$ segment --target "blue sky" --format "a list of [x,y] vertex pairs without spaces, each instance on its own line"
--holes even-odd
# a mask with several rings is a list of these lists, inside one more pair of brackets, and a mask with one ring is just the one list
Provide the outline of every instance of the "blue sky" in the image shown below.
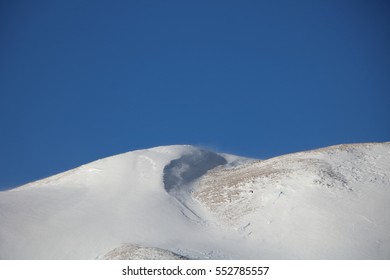
[[0,189],[9,188],[67,170],[100,158],[132,150],[170,144],[193,144],[250,157],[266,158],[286,153],[343,143],[378,141],[390,141],[390,6],[387,1],[314,1],[140,1],[81,1],[30,1],[8,0],[0,3]]

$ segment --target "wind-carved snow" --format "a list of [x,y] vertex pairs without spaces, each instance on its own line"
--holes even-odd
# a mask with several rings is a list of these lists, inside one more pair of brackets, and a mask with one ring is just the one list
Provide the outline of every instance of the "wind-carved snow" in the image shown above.
[[8,191],[0,192],[0,259],[93,259],[98,258],[121,259],[153,258],[222,259],[390,259],[390,143],[342,145],[282,156],[262,161],[243,159],[232,155],[218,154],[190,146],[167,146],[131,152],[96,161],[66,172]]
[[235,228],[244,238],[252,240],[262,250],[272,252],[276,258],[300,258],[385,259],[390,258],[390,168],[390,143],[381,144],[361,144],[336,146],[318,150],[288,155],[244,165],[234,169],[221,169],[210,172],[200,180],[193,197],[208,209],[216,222],[223,228]]

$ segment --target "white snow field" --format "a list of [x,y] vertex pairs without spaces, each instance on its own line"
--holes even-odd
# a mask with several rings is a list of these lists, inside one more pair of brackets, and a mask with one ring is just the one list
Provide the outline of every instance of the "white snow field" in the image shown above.
[[390,259],[390,142],[342,145],[282,156],[262,161],[215,153],[191,146],[180,145],[160,147],[126,153],[93,162],[72,170],[7,191],[0,192],[0,259]]

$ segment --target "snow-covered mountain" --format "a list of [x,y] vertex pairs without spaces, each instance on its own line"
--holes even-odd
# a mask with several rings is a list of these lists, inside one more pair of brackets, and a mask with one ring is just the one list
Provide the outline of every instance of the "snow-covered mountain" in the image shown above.
[[0,192],[0,259],[283,259],[390,259],[390,142],[380,143],[342,145],[282,156],[262,161],[211,152],[191,146],[167,146],[131,152],[96,161],[63,173],[7,191]]

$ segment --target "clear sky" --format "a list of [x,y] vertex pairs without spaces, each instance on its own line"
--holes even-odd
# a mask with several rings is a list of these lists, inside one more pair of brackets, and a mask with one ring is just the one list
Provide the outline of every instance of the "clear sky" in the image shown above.
[[150,1],[146,0],[92,1],[75,0],[53,1],[2,0],[0,4],[0,189],[9,188],[67,170],[100,158],[132,150],[172,144],[193,144],[235,154],[259,158],[266,158],[286,153],[343,143],[378,141],[390,141],[390,4],[387,0],[284,1],[238,0]]

